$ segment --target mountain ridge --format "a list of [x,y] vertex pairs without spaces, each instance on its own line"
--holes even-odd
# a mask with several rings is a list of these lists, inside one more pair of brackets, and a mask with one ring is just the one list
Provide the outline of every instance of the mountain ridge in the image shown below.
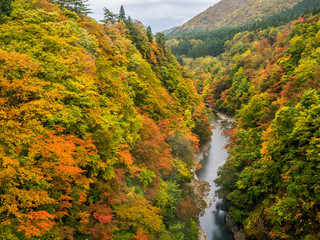
[[263,19],[272,14],[278,13],[286,9],[291,8],[303,0],[222,0],[196,16],[184,24],[175,31],[173,33],[189,32],[194,31],[212,31],[218,29],[222,27],[229,27],[240,26],[252,22]]

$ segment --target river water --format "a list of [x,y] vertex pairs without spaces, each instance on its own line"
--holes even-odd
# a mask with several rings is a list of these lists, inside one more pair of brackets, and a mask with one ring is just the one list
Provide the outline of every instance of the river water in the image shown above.
[[224,148],[228,142],[229,138],[225,136],[221,133],[230,126],[230,122],[228,122],[228,119],[220,115],[218,115],[214,123],[215,128],[213,131],[212,140],[210,144],[210,151],[208,156],[201,161],[202,167],[197,173],[198,179],[207,181],[211,186],[209,197],[212,201],[211,207],[207,209],[204,215],[199,218],[201,226],[207,236],[207,240],[233,240],[233,236],[227,229],[225,222],[225,205],[221,199],[215,197],[215,192],[218,188],[213,182],[217,177],[217,173],[219,166],[223,165],[228,158],[228,154],[225,148]]

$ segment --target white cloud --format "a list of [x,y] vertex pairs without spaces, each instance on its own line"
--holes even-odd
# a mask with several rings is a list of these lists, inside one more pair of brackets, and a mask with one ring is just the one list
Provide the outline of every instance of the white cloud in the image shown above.
[[185,22],[219,1],[221,0],[200,0],[196,1],[192,0],[178,0],[174,1],[170,0],[89,0],[89,3],[94,14],[90,15],[97,20],[103,19],[103,8],[106,7],[111,11],[115,13],[118,13],[121,5],[123,5],[126,11],[126,15],[138,20],[142,22],[143,24],[151,26],[154,32],[162,31],[168,29],[172,27],[181,25]]

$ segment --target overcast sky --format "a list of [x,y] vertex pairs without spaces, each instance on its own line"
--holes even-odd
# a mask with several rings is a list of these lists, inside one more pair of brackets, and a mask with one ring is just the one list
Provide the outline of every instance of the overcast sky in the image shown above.
[[123,5],[127,16],[131,16],[132,19],[136,19],[148,26],[149,24],[154,32],[157,32],[169,29],[175,26],[179,26],[188,20],[205,10],[219,1],[220,0],[89,0],[90,7],[95,14],[89,15],[97,20],[103,19],[103,7],[107,7],[111,11],[118,14],[121,5]]

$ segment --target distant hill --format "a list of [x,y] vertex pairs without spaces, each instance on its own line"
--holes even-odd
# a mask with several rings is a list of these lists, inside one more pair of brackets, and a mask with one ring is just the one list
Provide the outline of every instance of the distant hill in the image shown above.
[[303,0],[223,0],[218,3],[214,5],[190,20],[177,29],[174,33],[186,32],[193,31],[211,31],[223,27],[229,27],[240,26],[252,22],[263,19],[269,16],[280,12],[288,8],[291,8]]
[[167,30],[165,30],[162,32],[166,35],[170,34],[177,30],[179,27],[180,26],[177,26],[173,27]]

